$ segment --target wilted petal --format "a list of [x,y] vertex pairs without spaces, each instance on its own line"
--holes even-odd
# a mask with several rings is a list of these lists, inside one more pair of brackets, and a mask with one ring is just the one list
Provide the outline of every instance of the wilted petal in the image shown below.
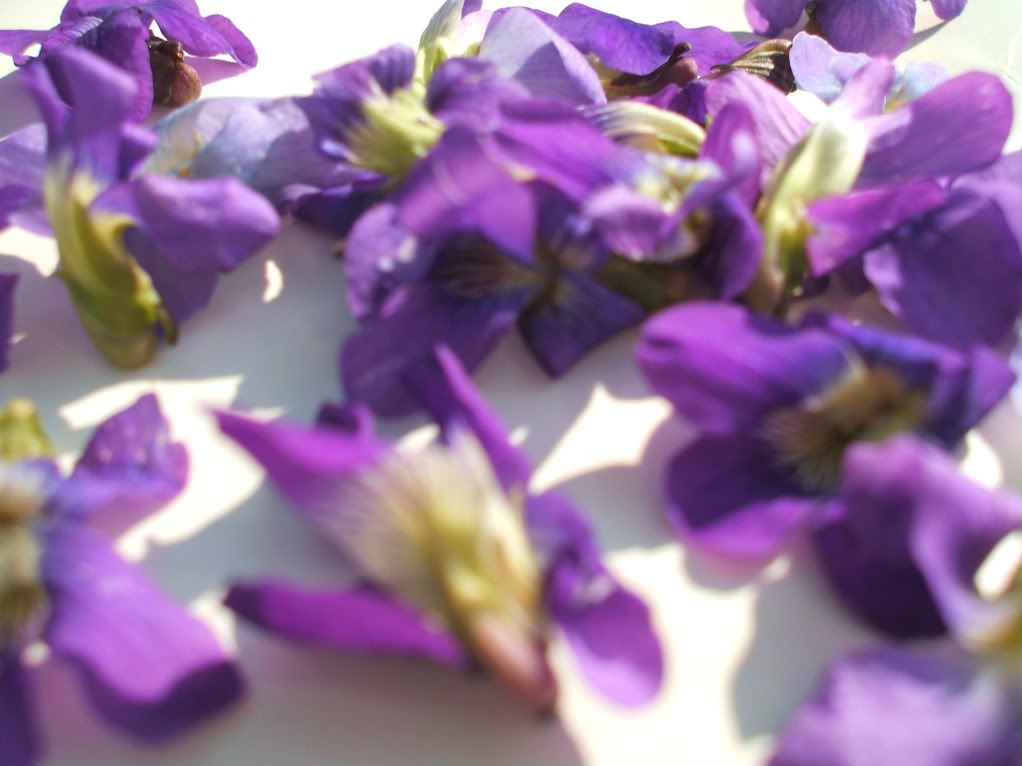
[[495,63],[500,74],[521,83],[535,96],[554,98],[581,105],[605,103],[606,97],[597,74],[587,60],[577,49],[525,8],[512,8],[489,26],[479,51],[480,56]]
[[825,37],[837,48],[844,51],[859,51],[874,55],[893,57],[905,49],[910,41],[914,29],[916,0],[821,0],[816,6],[815,17]]
[[801,17],[806,5],[806,0],[745,0],[745,13],[752,29],[760,35],[775,36],[784,30],[796,25]]
[[14,329],[14,293],[18,280],[18,275],[0,273],[0,373],[8,367],[8,352]]
[[929,92],[893,111],[867,120],[866,125],[870,133],[869,147],[857,184],[859,188],[901,181],[919,180],[958,175],[983,168],[998,160],[1011,129],[1013,110],[1011,94],[996,75],[982,72],[969,72],[942,83]]
[[783,466],[769,445],[754,433],[739,432],[735,435],[703,436],[682,450],[669,464],[666,471],[666,489],[669,517],[681,537],[702,549],[733,556],[758,558],[776,555],[797,528],[801,526],[818,502],[811,492],[806,490],[793,471]]
[[978,344],[995,346],[1007,336],[1022,311],[1022,249],[1002,208],[984,195],[967,190],[953,190],[945,205],[895,234],[884,244],[866,254],[864,264],[866,276],[878,292],[886,307],[916,333],[943,343],[965,348]]
[[136,568],[123,561],[104,539],[84,529],[59,527],[48,535],[45,546],[44,573],[52,599],[52,611],[45,629],[45,639],[55,655],[76,665],[96,710],[113,725],[142,740],[161,741],[184,733],[237,702],[244,690],[237,670],[206,626],[157,590]]
[[680,415],[704,431],[740,434],[759,422],[766,412],[778,407],[791,406],[820,391],[842,374],[847,367],[847,350],[844,344],[828,334],[815,330],[794,330],[777,321],[751,312],[741,307],[707,303],[693,303],[663,312],[646,323],[637,350],[639,364],[652,390],[671,401]]
[[992,674],[983,674],[966,657],[929,655],[895,647],[874,647],[839,658],[829,667],[820,685],[788,723],[768,766],[845,766],[911,764],[915,766],[970,766],[981,764],[1013,764],[1022,756],[1022,738],[1018,725],[1019,693]]
[[430,623],[426,617],[374,588],[364,586],[345,590],[319,591],[277,582],[232,584],[224,600],[225,605],[245,620],[265,630],[297,642],[362,654],[417,658],[455,667],[466,667],[470,661],[465,649],[453,635]]
[[11,652],[5,649],[0,654],[0,762],[6,766],[32,766],[39,762],[42,749],[33,713],[32,698],[25,671],[17,652]]

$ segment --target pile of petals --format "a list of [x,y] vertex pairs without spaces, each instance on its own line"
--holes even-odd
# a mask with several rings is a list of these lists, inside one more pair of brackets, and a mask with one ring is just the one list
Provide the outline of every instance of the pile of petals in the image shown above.
[[[636,327],[638,371],[697,433],[669,462],[664,482],[667,514],[684,544],[725,556],[766,561],[804,535],[835,598],[886,642],[838,659],[781,735],[771,766],[970,766],[1022,760],[1019,669],[1022,616],[1022,507],[1015,497],[974,484],[959,472],[954,452],[1016,384],[1007,360],[1022,310],[1022,154],[1004,152],[1014,118],[1011,93],[992,73],[949,74],[940,64],[895,64],[914,31],[916,0],[747,0],[752,37],[670,21],[649,26],[575,3],[556,16],[522,7],[483,10],[472,0],[447,0],[413,48],[400,43],[316,76],[310,93],[283,99],[205,99],[142,123],[153,106],[178,106],[197,97],[200,77],[182,53],[256,63],[250,42],[223,16],[202,16],[190,0],[110,3],[70,0],[58,26],[48,32],[0,31],[0,50],[17,55],[22,94],[41,119],[0,141],[0,226],[20,226],[55,238],[61,278],[89,339],[115,367],[141,367],[212,299],[218,276],[242,265],[277,235],[282,217],[335,236],[347,305],[358,326],[338,351],[343,404],[325,406],[314,428],[217,412],[221,430],[253,456],[286,500],[352,564],[358,582],[324,591],[272,580],[231,584],[224,603],[245,621],[294,641],[361,653],[408,656],[489,674],[540,713],[556,708],[557,684],[546,650],[563,638],[593,688],[622,706],[646,703],[662,688],[665,653],[647,606],[612,578],[584,516],[563,496],[530,491],[531,468],[471,383],[470,374],[515,330],[545,375],[558,378],[606,340]],[[134,690],[116,688],[78,626],[71,649],[62,642],[62,609],[80,593],[48,567],[47,545],[116,565],[91,542],[86,552],[46,533],[29,572],[54,605],[41,636],[83,666],[106,718],[150,739],[179,731],[182,700],[143,696],[170,729],[134,711]],[[0,534],[24,535],[24,519],[89,515],[63,508],[108,502],[119,459],[90,461],[91,447],[70,480],[23,462],[0,474]],[[0,638],[7,636],[0,688],[4,709],[23,710],[17,639],[37,614],[5,606],[7,574],[0,559]],[[373,420],[422,412],[440,427],[435,445],[408,453],[375,435]],[[0,274],[0,369],[15,361],[15,277]],[[221,668],[208,679],[223,705],[237,691]],[[957,17],[966,3],[931,0],[941,19]],[[149,491],[166,464],[154,458],[140,475]],[[38,469],[32,503],[15,492]],[[36,746],[29,736],[18,751],[28,763]]]

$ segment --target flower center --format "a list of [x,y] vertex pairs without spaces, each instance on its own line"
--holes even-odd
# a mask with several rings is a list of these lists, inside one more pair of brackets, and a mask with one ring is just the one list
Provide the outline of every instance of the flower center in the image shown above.
[[388,95],[381,91],[367,98],[363,105],[364,120],[355,125],[347,135],[346,146],[349,163],[394,179],[402,177],[433,148],[444,132],[445,125],[428,111],[419,89],[403,88]]
[[772,414],[766,421],[764,436],[776,449],[783,463],[793,468],[806,489],[824,491],[833,488],[839,477],[844,452],[851,444],[861,441],[881,441],[898,432],[911,429],[918,425],[924,412],[924,396],[919,392],[908,388],[895,373],[883,368],[871,368],[860,362],[852,364],[846,375],[829,389],[795,407],[782,409]]

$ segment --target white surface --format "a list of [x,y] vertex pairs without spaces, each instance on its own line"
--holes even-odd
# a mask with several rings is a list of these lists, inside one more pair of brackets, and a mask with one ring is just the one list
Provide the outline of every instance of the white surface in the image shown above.
[[[233,578],[276,574],[300,580],[331,583],[343,570],[329,548],[282,506],[249,460],[214,433],[203,409],[230,404],[307,421],[324,398],[337,398],[336,349],[353,324],[344,306],[340,265],[330,257],[331,239],[291,226],[266,253],[223,281],[211,308],[184,327],[182,341],[141,372],[123,376],[105,366],[80,331],[60,282],[41,278],[29,262],[49,273],[55,258],[53,242],[10,230],[0,237],[1,269],[21,272],[13,366],[0,380],[0,400],[19,394],[37,400],[58,450],[70,460],[96,422],[154,388],[193,459],[192,480],[180,500],[123,536],[120,546],[169,592],[211,621],[238,654],[252,686],[249,701],[210,727],[174,747],[149,752],[130,745],[94,720],[69,673],[50,667],[38,674],[39,704],[52,766],[563,766],[570,764],[748,766],[762,761],[776,732],[830,657],[870,638],[832,605],[803,550],[758,572],[681,551],[663,519],[659,489],[662,466],[686,436],[665,405],[649,397],[632,367],[632,333],[606,346],[556,384],[544,379],[516,339],[507,341],[476,378],[539,466],[538,484],[561,484],[589,512],[617,572],[651,601],[667,652],[669,677],[663,697],[641,712],[624,713],[588,696],[561,655],[557,657],[564,689],[560,723],[535,722],[495,685],[422,664],[350,658],[294,647],[233,623],[218,604],[222,583]],[[207,88],[206,95],[284,95],[308,91],[310,75],[399,40],[413,45],[434,7],[430,2],[325,3],[309,0],[267,3],[246,0],[202,0],[203,11],[228,15],[254,40],[262,58],[257,70]],[[1014,73],[1018,96],[1021,6],[1012,1],[972,0],[963,16],[910,51],[911,58],[940,58],[954,69],[981,68]],[[688,26],[712,23],[735,30],[746,29],[740,0],[710,3],[596,1],[597,6],[652,23],[674,17]],[[995,454],[1022,455],[1018,416],[1005,405],[984,438],[972,438],[971,469],[994,483],[1005,473]],[[1,0],[0,28],[50,26],[63,4],[57,0]],[[564,4],[553,0],[534,5],[554,12]],[[1022,479],[1017,473],[1004,477],[1018,489]],[[922,26],[933,19],[922,5]]]

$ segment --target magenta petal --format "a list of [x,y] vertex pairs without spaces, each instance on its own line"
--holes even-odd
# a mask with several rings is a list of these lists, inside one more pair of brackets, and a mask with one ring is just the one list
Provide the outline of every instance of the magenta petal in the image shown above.
[[294,641],[361,654],[419,658],[454,667],[466,667],[470,661],[464,647],[453,635],[430,623],[423,615],[369,586],[356,587],[348,590],[316,590],[275,582],[232,585],[224,600],[225,605],[247,621],[265,630]]
[[0,373],[8,367],[8,350],[13,334],[14,310],[14,293],[18,280],[18,275],[0,273]]
[[911,40],[915,21],[916,0],[818,0],[815,17],[825,37],[839,50],[862,52],[879,56],[893,57],[905,49]]
[[47,537],[43,567],[52,600],[52,611],[43,635],[54,654],[75,664],[96,709],[109,722],[141,740],[160,741],[181,735],[236,703],[244,691],[239,672],[206,626],[157,590],[138,569],[122,560],[112,549],[108,541],[87,530],[64,527],[55,530]]
[[816,690],[794,715],[784,731],[768,766],[987,766],[1010,766],[1022,759],[1022,729],[1018,726],[1019,693],[998,678],[980,673],[970,659],[963,656],[932,656],[901,648],[880,646],[856,652],[833,662]]
[[1010,132],[1013,118],[1012,95],[996,75],[982,72],[969,72],[942,83],[927,93],[895,110],[867,120],[870,139],[866,158],[857,183],[860,188],[901,181],[919,180],[958,175],[983,168],[997,161]]
[[0,650],[0,763],[4,766],[34,766],[40,759],[42,749],[34,719],[31,695],[24,667],[16,653]]
[[666,468],[666,488],[670,518],[682,538],[703,549],[730,556],[761,558],[776,555],[797,528],[801,526],[818,502],[797,480],[793,472],[780,465],[776,454],[754,434],[740,433],[727,436],[704,436],[683,449]]
[[821,331],[794,330],[777,321],[736,306],[708,303],[693,303],[660,313],[645,324],[637,349],[639,365],[652,389],[675,405],[680,415],[704,431],[729,433],[740,432],[759,423],[764,414],[777,407],[791,406],[824,389],[847,368],[846,344]]

